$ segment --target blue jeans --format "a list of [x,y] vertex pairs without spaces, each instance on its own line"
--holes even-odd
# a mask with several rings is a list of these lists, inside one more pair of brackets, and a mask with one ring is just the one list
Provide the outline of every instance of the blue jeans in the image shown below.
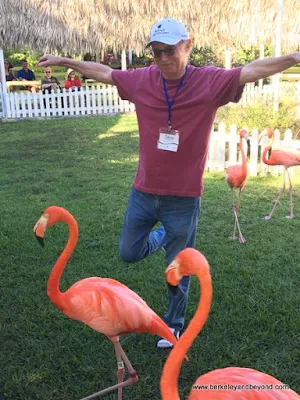
[[[200,197],[189,197],[158,195],[154,195],[142,192],[132,188],[121,234],[119,242],[119,254],[121,259],[126,262],[131,263],[139,261],[152,254],[163,247],[166,252],[166,264],[169,265],[180,251],[187,247],[194,247],[196,234],[196,229],[200,214]],[[190,275],[182,278],[180,284],[176,287],[168,286],[168,293],[169,305],[168,310],[163,319],[169,327],[182,330],[184,325],[184,316],[186,311],[190,281]],[[151,230],[158,222],[161,222],[163,226],[153,231]]]

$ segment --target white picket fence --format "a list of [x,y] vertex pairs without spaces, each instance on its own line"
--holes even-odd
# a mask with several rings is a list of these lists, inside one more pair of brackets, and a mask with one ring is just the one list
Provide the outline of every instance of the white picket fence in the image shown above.
[[[4,94],[0,89],[0,117],[8,119],[16,119],[46,117],[79,116],[133,112],[135,108],[134,104],[120,99],[116,86],[104,85],[99,86],[82,87],[80,91],[70,92],[64,89],[60,92],[55,92],[43,94],[42,92],[36,93],[32,93],[28,91],[20,91]],[[274,101],[275,93],[275,89],[273,85],[266,85],[259,87],[252,84],[247,84],[239,104],[246,106],[261,100],[264,102]],[[287,97],[291,98],[295,102],[300,101],[300,83],[294,83],[282,82],[280,86],[280,90],[279,94],[280,98]],[[6,112],[3,111],[6,107]]]
[[[276,86],[272,84],[265,85],[261,87],[257,86],[253,83],[245,85],[242,97],[238,104],[245,107],[249,104],[254,104],[258,102],[267,103],[271,103],[275,101],[276,95]],[[295,103],[300,101],[300,82],[281,82],[279,86],[279,99],[289,99]]]
[[6,118],[11,119],[48,117],[79,116],[122,113],[131,112],[135,110],[134,104],[120,98],[116,86],[103,85],[101,86],[83,87],[79,90],[71,92],[65,89],[61,91],[53,91],[50,93],[33,93],[26,91],[7,93],[6,95]]
[[[238,134],[236,126],[232,125],[227,131],[224,124],[220,123],[217,131],[212,131],[207,163],[206,166],[206,170],[212,172],[223,172],[227,167],[241,162],[240,157],[239,144],[240,138]],[[259,133],[257,129],[254,129],[250,132],[248,142],[244,141],[244,148],[247,155],[248,153],[248,163],[249,175],[253,176],[270,174],[275,175],[281,174],[283,171],[283,166],[268,166],[261,161],[261,155],[263,149],[269,141],[268,137],[263,137],[259,144],[258,141],[258,135]],[[291,131],[288,129],[283,135],[284,139],[280,139],[281,133],[277,130],[275,130],[274,146],[288,146],[296,149],[300,149],[300,140],[295,140]],[[290,170],[292,174],[294,173],[293,166]]]

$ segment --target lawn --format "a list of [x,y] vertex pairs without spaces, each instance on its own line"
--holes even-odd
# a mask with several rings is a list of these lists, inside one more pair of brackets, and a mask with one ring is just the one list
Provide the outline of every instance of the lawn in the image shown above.
[[[138,158],[138,136],[135,115],[124,115],[115,117],[81,118],[0,123],[1,168],[1,194],[0,199],[2,212],[0,238],[1,260],[1,318],[0,322],[1,354],[0,398],[12,400],[76,400],[116,383],[116,366],[112,344],[105,336],[76,321],[69,319],[52,305],[46,293],[47,280],[52,267],[66,243],[68,232],[64,223],[48,229],[45,240],[45,248],[41,249],[32,232],[34,225],[48,205],[59,205],[68,209],[75,217],[79,225],[80,235],[76,249],[62,277],[61,287],[63,291],[76,281],[89,276],[111,277],[121,281],[139,294],[161,317],[166,311],[166,290],[164,278],[164,255],[162,251],[139,263],[128,265],[118,259],[118,239]],[[180,375],[179,388],[182,399],[186,397],[192,384],[198,376],[210,370],[230,366],[251,367],[273,375],[300,393],[300,260],[299,243],[300,221],[300,180],[298,172],[294,177],[294,205],[295,219],[288,221],[288,195],[283,198],[272,220],[266,222],[262,217],[268,214],[281,183],[281,177],[251,177],[243,193],[240,218],[241,229],[248,242],[243,245],[229,240],[233,227],[230,192],[222,174],[205,173],[205,193],[203,197],[196,247],[204,253],[210,263],[214,290],[213,303],[209,319],[189,352],[190,361],[183,364]],[[156,338],[147,334],[122,336],[121,342],[140,378],[137,384],[124,390],[124,400],[160,400],[159,381],[163,365],[168,353],[155,349]],[[190,293],[187,322],[192,318],[199,296],[199,284],[193,277]],[[116,393],[105,395],[103,399],[117,399]]]

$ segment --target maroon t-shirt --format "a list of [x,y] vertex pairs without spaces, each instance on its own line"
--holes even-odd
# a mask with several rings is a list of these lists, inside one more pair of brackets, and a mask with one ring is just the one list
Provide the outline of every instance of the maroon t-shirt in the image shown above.
[[[113,70],[112,76],[121,98],[128,100],[135,104],[138,122],[140,142],[139,149],[139,162],[133,186],[143,192],[160,195],[172,195],[194,197],[201,196],[203,192],[203,185],[202,178],[205,167],[211,130],[217,108],[230,102],[238,102],[242,94],[243,86],[239,86],[240,68],[228,70],[214,67],[204,67],[200,68],[189,65],[182,84],[176,96],[171,112],[171,123],[173,128],[180,131],[178,151],[174,152],[158,149],[159,129],[168,127],[168,108],[163,86],[162,76],[158,67],[154,65],[146,68],[125,71]],[[180,80],[166,80],[166,84],[169,100],[172,100]]]

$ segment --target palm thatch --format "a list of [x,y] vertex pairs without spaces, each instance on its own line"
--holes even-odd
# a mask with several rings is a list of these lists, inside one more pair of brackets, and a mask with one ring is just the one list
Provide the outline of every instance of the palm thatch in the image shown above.
[[[224,46],[232,49],[242,46],[258,46],[262,43],[267,44],[274,44],[277,14],[277,0],[223,0],[214,1],[208,0],[160,0],[88,0],[0,0],[0,46],[14,48],[27,44],[31,50],[67,52],[71,54],[90,52],[99,52],[111,48],[118,50],[129,48],[136,52],[141,52],[147,41],[152,24],[156,21],[167,16],[177,18],[187,25],[196,47],[201,47],[206,45],[215,49]],[[283,0],[282,27],[282,50],[287,51],[294,51],[299,47],[300,39],[300,19],[296,17],[300,14],[300,0]]]

